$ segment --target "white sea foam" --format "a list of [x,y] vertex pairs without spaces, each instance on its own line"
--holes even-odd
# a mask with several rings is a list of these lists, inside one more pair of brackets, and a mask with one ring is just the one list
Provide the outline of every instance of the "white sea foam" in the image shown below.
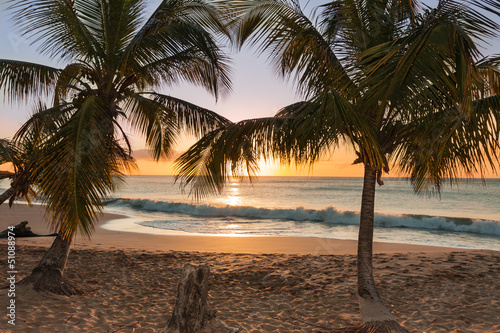
[[[199,217],[242,218],[268,221],[272,220],[299,221],[330,224],[331,225],[357,225],[359,221],[359,214],[351,211],[340,211],[333,207],[318,210],[299,207],[291,209],[276,209],[245,206],[218,206],[207,204],[196,205],[187,203],[140,199],[127,199],[122,198],[109,201],[108,206],[117,208],[122,207],[131,208],[137,211],[154,212],[159,212],[168,214],[172,213]],[[375,214],[375,223],[376,227],[423,229],[459,232],[500,236],[500,222],[492,220],[420,215],[397,215]]]

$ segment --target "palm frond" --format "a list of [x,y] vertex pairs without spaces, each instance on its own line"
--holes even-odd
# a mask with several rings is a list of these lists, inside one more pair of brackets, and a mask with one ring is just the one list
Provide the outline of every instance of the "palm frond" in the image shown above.
[[37,171],[40,175],[39,186],[43,203],[47,204],[47,212],[50,216],[54,229],[61,230],[63,237],[73,237],[78,229],[83,235],[90,236],[94,228],[96,219],[102,208],[102,199],[108,195],[114,187],[113,182],[114,175],[120,175],[123,168],[133,163],[132,159],[120,145],[114,137],[114,127],[108,113],[97,96],[87,98],[82,105],[58,130],[56,134],[46,143],[46,149],[43,160],[39,164]]
[[152,99],[136,94],[128,98],[123,106],[125,111],[129,116],[129,120],[132,127],[138,129],[145,138],[147,146],[152,152],[155,160],[159,160],[161,156],[168,156],[172,148],[179,138],[179,128],[175,114],[164,109],[163,105]]
[[64,67],[61,71],[55,86],[54,93],[54,105],[64,104],[67,99],[71,99],[75,97],[70,94],[71,90],[74,94],[76,90],[83,90],[77,86],[80,86],[88,91],[92,90],[90,84],[94,84],[98,79],[89,67],[82,63],[70,63]]
[[38,48],[41,53],[50,57],[68,60],[73,60],[77,58],[98,60],[106,52],[97,41],[91,29],[97,14],[96,10],[97,0],[88,1],[82,0],[23,0],[21,1],[12,1],[9,8],[12,12],[14,21],[26,37],[39,44]]
[[274,64],[276,72],[286,78],[292,78],[296,83],[300,93],[309,96],[325,87],[333,86],[340,87],[352,87],[352,81],[334,51],[335,46],[332,40],[327,40],[302,11],[297,1],[293,0],[252,0],[248,1],[227,1],[228,16],[233,16],[231,25],[236,42],[240,47],[247,42],[251,46],[258,46],[257,51],[262,54],[266,52],[270,60]]
[[[278,160],[284,165],[313,165],[325,154],[330,152],[342,142],[354,142],[359,145],[355,148],[363,147],[362,154],[373,165],[381,169],[384,164],[376,141],[369,125],[360,114],[353,109],[351,104],[336,91],[332,90],[327,93],[321,94],[309,101],[292,104],[282,109],[275,117],[246,120],[234,124],[229,123],[207,134],[176,160],[175,171],[183,186],[191,186],[190,194],[197,198],[219,193],[229,178],[246,174],[253,177],[259,170],[258,162],[262,160],[266,161],[270,159]],[[370,151],[364,147],[374,147]]]
[[391,117],[395,115],[386,115],[384,109],[394,111],[402,110],[406,113],[410,111],[421,113],[434,108],[457,108],[465,112],[472,112],[472,100],[485,96],[487,84],[483,79],[482,70],[476,64],[480,56],[477,46],[471,39],[473,37],[477,39],[487,34],[481,26],[483,24],[487,26],[490,22],[477,21],[475,30],[471,25],[472,19],[478,14],[473,10],[450,1],[454,6],[449,4],[444,8],[423,16],[410,32],[393,42],[380,45],[364,52],[361,64],[366,70],[360,77],[361,86],[365,89],[370,89],[369,103],[379,105],[381,110],[378,122],[383,122],[382,117]]
[[[146,84],[173,83],[175,76],[168,75],[178,71],[175,75],[188,82],[202,86],[217,97],[230,91],[231,85],[228,75],[230,71],[228,58],[224,54],[218,44],[218,36],[227,34],[222,23],[219,19],[216,4],[203,0],[164,0],[124,50],[122,63],[134,69],[137,73],[151,74],[151,78],[144,74],[140,79]],[[179,61],[185,54],[190,54],[185,64],[180,65]],[[167,74],[164,79],[161,74]],[[156,71],[156,65],[160,65]],[[171,64],[176,67],[170,68]]]
[[153,157],[157,160],[162,156],[168,156],[171,149],[178,139],[181,130],[199,138],[214,129],[230,121],[212,111],[200,107],[185,101],[173,97],[155,93],[133,94],[126,102],[124,108],[126,113],[131,115],[129,120],[132,126],[139,129],[146,138],[146,143],[153,153]]
[[474,111],[472,115],[464,114],[456,109],[448,109],[423,116],[408,125],[406,140],[398,150],[397,155],[400,170],[409,175],[416,192],[425,193],[431,189],[440,190],[442,183],[448,181],[453,182],[462,177],[471,177],[477,173],[483,178],[486,171],[495,171],[500,159],[500,95],[496,95],[474,102]]
[[60,104],[53,107],[47,107],[45,104],[40,102],[28,120],[19,128],[14,137],[14,141],[21,143],[26,141],[25,138],[30,137],[46,138],[56,132],[58,128],[68,121],[75,110],[75,106],[71,103]]
[[42,96],[48,96],[53,90],[60,73],[59,69],[48,66],[32,63],[14,60],[0,59],[0,89],[4,90],[8,100],[17,102],[32,96],[39,98]]
[[0,164],[10,163],[15,159],[12,155],[12,148],[10,141],[6,139],[0,139]]
[[495,55],[497,56],[486,57],[480,60],[477,64],[478,69],[485,82],[485,87],[482,95],[496,95],[500,94],[500,55]]
[[141,14],[145,9],[144,1],[138,0],[112,0],[108,1],[96,0],[91,1],[78,1],[75,7],[79,16],[98,44],[103,53],[103,60],[108,64],[119,64],[122,51],[133,38],[141,23]]
[[200,137],[220,126],[231,122],[224,117],[208,109],[200,107],[188,102],[171,96],[155,93],[152,96],[156,102],[162,105],[164,109],[174,114],[177,119],[178,126],[185,132],[196,137]]
[[175,161],[176,180],[180,180],[183,187],[190,185],[190,194],[197,199],[213,194],[219,194],[230,176],[240,176],[244,169],[251,178],[259,171],[258,162],[261,152],[268,150],[275,127],[280,125],[286,120],[283,118],[263,118],[244,121],[236,124],[229,124],[213,131],[203,137]]

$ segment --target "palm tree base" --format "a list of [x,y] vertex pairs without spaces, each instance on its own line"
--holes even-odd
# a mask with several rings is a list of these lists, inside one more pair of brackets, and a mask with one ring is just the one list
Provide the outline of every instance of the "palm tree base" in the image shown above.
[[67,260],[70,250],[71,240],[65,239],[58,235],[47,252],[29,276],[21,280],[18,284],[21,285],[32,285],[33,289],[38,292],[49,292],[54,294],[70,296],[73,295],[80,295],[84,293],[78,288],[67,282],[63,277],[63,273],[65,269]]
[[391,320],[387,320],[383,321],[372,321],[358,325],[343,328],[334,330],[327,333],[407,333],[408,331],[401,326],[395,321]]
[[82,295],[83,291],[69,283],[64,279],[61,270],[56,268],[51,268],[46,266],[44,267],[36,267],[29,276],[16,283],[21,286],[32,286],[34,291],[41,292],[48,292],[59,295],[71,296],[74,295]]

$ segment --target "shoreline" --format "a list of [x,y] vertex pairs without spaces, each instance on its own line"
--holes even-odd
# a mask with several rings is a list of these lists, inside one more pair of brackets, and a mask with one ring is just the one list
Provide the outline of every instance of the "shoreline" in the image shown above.
[[[109,249],[159,251],[216,252],[247,253],[255,254],[268,253],[293,254],[311,254],[315,255],[332,254],[355,254],[357,250],[357,241],[328,238],[310,237],[268,236],[249,236],[215,235],[179,233],[137,225],[130,226],[133,220],[131,216],[109,213],[103,213],[90,240],[78,235],[72,243],[72,249],[86,249],[90,248]],[[18,224],[22,221],[27,220],[33,232],[40,234],[48,234],[52,232],[43,216],[43,208],[38,205],[29,206],[22,204],[14,204],[11,209],[6,205],[0,205],[0,215],[4,217],[0,222],[0,229],[4,230],[9,226]],[[469,251],[473,249],[394,243],[374,242],[374,253],[398,253],[417,252],[434,253],[438,252]],[[41,237],[39,238],[21,238],[16,241],[20,244],[49,247],[54,237]],[[114,228],[104,227],[108,223],[116,224]],[[145,233],[139,233],[134,231],[144,227]],[[120,230],[115,227],[120,224],[125,221]]]

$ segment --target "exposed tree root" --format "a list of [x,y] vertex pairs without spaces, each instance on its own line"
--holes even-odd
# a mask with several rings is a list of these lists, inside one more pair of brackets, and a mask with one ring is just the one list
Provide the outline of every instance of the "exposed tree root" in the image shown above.
[[29,276],[23,279],[16,284],[23,286],[31,285],[35,291],[40,292],[48,292],[59,295],[71,296],[74,295],[82,295],[83,291],[80,289],[67,282],[63,277],[61,270],[47,267],[36,267]]

